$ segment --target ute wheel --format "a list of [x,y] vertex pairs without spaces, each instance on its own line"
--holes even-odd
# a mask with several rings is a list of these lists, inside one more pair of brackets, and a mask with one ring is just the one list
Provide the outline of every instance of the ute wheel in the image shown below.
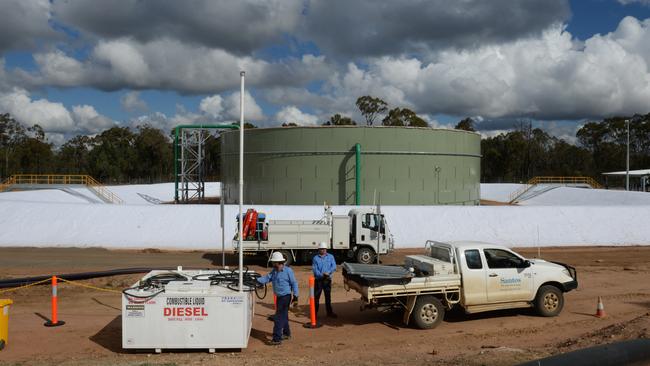
[[374,250],[368,247],[360,247],[357,251],[356,255],[356,259],[358,263],[365,264],[371,264],[375,262],[375,258],[376,258]]
[[564,303],[563,294],[556,286],[547,285],[540,288],[534,301],[534,306],[537,312],[540,316],[549,317],[557,316],[561,312]]
[[439,325],[443,320],[445,313],[445,308],[439,300],[433,296],[419,296],[411,314],[411,319],[418,329],[432,329]]

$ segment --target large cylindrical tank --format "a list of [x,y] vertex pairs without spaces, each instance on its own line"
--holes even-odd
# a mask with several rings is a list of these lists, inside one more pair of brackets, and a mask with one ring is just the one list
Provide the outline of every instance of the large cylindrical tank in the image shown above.
[[[377,203],[384,205],[434,205],[441,204],[478,205],[480,197],[480,134],[460,130],[401,127],[324,126],[320,127],[292,127],[253,129],[245,130],[244,200],[246,204],[281,204],[310,205],[327,203],[337,205],[370,205]],[[225,203],[236,203],[238,195],[238,130],[222,134],[222,181],[225,185]]]

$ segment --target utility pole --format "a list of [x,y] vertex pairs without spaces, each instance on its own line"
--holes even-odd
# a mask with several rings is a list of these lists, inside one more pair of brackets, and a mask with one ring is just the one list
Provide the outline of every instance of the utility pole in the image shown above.
[[239,141],[239,195],[238,199],[239,203],[239,233],[238,237],[239,241],[238,260],[238,274],[239,292],[243,294],[243,223],[244,219],[243,214],[244,170],[244,112],[245,72],[241,70],[240,75],[241,80],[240,91],[240,106]]
[[629,186],[629,174],[630,166],[629,168],[630,156],[630,119],[626,119],[627,140],[626,147],[626,191],[629,191],[630,187]]

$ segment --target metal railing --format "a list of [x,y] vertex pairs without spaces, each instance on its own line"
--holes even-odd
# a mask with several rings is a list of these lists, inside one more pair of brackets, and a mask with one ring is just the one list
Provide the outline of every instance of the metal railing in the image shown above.
[[536,185],[544,184],[575,185],[584,184],[596,189],[602,188],[601,184],[591,177],[577,176],[539,176],[531,179],[521,188],[510,194],[509,203],[514,203],[517,199]]
[[115,204],[121,204],[124,202],[119,197],[109,190],[103,185],[92,177],[88,175],[73,175],[51,174],[18,174],[12,176],[0,185],[0,192],[2,192],[14,185],[84,185],[101,197],[107,202]]
[[0,192],[2,192],[9,188],[9,187],[15,183],[15,179],[14,176],[11,176],[3,182],[0,183]]

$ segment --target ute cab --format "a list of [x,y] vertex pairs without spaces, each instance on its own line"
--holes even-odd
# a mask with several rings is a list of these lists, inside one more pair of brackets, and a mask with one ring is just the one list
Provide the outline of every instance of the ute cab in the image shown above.
[[527,259],[508,248],[495,244],[480,242],[461,242],[441,243],[437,242],[429,246],[430,254],[435,257],[441,251],[450,251],[458,258],[459,271],[462,275],[461,303],[468,313],[506,308],[530,306],[534,306],[541,315],[550,316],[556,315],[561,311],[563,304],[563,293],[576,289],[578,285],[576,271],[573,267],[560,263],[546,261],[542,259]]

